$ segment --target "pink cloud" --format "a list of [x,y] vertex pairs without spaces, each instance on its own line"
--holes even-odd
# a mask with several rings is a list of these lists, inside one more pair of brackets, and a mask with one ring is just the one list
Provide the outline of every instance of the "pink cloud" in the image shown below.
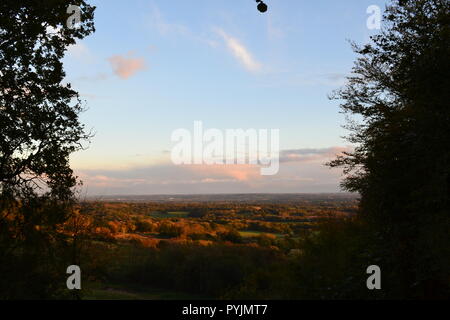
[[114,55],[108,59],[112,67],[114,74],[123,79],[127,79],[132,76],[138,72],[144,70],[146,67],[144,58],[136,58],[132,57],[133,53],[131,52],[126,55],[128,56]]
[[211,179],[211,177],[222,178],[231,178],[237,181],[243,182],[261,178],[260,171],[260,167],[255,165],[244,164],[240,165],[235,164],[233,165],[190,165],[185,167],[197,174],[203,177]]

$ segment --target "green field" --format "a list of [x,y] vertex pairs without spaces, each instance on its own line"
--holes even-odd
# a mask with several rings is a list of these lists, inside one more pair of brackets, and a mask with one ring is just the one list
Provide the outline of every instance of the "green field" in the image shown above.
[[256,231],[239,231],[240,235],[245,238],[257,237],[261,235],[262,234],[270,234],[275,236],[278,238],[285,236],[283,234],[275,233],[266,232]]

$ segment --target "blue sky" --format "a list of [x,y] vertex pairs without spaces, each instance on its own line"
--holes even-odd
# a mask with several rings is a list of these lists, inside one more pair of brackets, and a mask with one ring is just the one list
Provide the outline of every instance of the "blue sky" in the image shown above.
[[[97,7],[95,19],[97,32],[70,48],[65,58],[66,78],[87,102],[87,110],[80,119],[96,133],[87,150],[78,152],[71,157],[71,165],[85,182],[84,191],[91,194],[118,194],[226,192],[337,192],[340,173],[321,166],[332,156],[334,151],[348,148],[348,143],[342,139],[344,119],[339,113],[338,102],[328,100],[327,95],[344,84],[356,56],[351,50],[348,40],[364,44],[374,32],[366,27],[368,5],[378,5],[383,9],[386,1],[375,0],[315,1],[291,0],[266,0],[270,10],[264,14],[258,13],[254,0],[131,0],[90,1]],[[235,170],[254,171],[245,168],[198,168],[174,168],[167,153],[172,149],[171,134],[177,128],[193,129],[194,120],[201,120],[205,127],[222,129],[235,128],[280,129],[280,148],[286,153],[290,150],[306,156],[295,162],[282,163],[279,175],[268,178],[236,174]]]

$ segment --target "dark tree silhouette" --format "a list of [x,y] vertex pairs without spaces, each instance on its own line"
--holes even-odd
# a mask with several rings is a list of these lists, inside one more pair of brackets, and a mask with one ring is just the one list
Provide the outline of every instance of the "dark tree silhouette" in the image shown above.
[[380,244],[381,268],[401,283],[397,289],[400,296],[425,296],[430,297],[442,295],[444,290],[448,290],[450,247],[449,229],[450,169],[450,112],[449,108],[450,4],[449,0],[396,0],[386,7],[383,30],[377,35],[372,37],[371,43],[361,47],[354,45],[355,51],[360,54],[347,85],[335,94],[334,98],[343,100],[342,109],[350,118],[347,128],[351,130],[348,140],[357,145],[354,152],[345,154],[329,164],[333,166],[343,167],[347,178],[343,182],[344,189],[361,193],[361,215],[376,228]]
[[83,106],[77,92],[63,82],[65,75],[61,61],[68,47],[94,31],[93,16],[95,8],[80,0],[74,0],[69,3],[80,8],[81,22],[72,28],[67,26],[69,1],[61,0],[40,1],[36,0],[1,0],[0,5],[0,126],[0,272],[4,275],[0,281],[0,297],[46,297],[56,284],[51,284],[52,272],[47,267],[50,263],[50,256],[55,255],[48,243],[56,239],[55,230],[57,224],[63,222],[67,216],[67,209],[73,198],[73,188],[77,183],[69,164],[69,155],[82,147],[81,143],[89,137],[78,118]]
[[0,81],[0,125],[2,132],[0,143],[0,187],[3,194],[8,193],[14,196],[26,196],[42,187],[43,181],[51,195],[65,200],[71,194],[70,189],[76,183],[68,164],[68,155],[81,147],[80,142],[87,137],[83,127],[79,122],[78,115],[82,108],[77,92],[72,89],[70,85],[61,83],[65,75],[61,61],[68,46],[75,43],[76,39],[81,39],[93,31],[93,9],[83,1],[72,1],[71,4],[78,5],[82,10],[83,21],[78,27],[71,29],[66,27],[66,22],[69,16],[67,12],[68,1],[19,1],[7,0],[0,3],[0,69],[2,73]]

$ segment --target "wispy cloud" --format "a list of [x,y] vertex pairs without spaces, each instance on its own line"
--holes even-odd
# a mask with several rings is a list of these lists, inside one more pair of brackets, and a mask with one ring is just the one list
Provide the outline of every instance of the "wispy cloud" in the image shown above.
[[167,20],[156,4],[152,4],[150,14],[149,23],[152,29],[156,30],[161,36],[170,37],[170,36],[177,37],[183,37],[198,42],[206,44],[211,47],[217,47],[217,42],[213,40],[201,33],[195,32],[185,25],[184,24]]
[[174,23],[170,23],[166,21],[158,7],[154,5],[151,12],[151,19],[152,23],[156,28],[161,35],[167,35],[172,33],[186,35],[190,33],[189,29],[185,26],[181,24]]
[[349,152],[353,151],[353,147],[347,146],[345,147],[341,147],[319,148],[311,148],[297,149],[285,150],[281,151],[280,156],[280,162],[324,162],[329,159],[331,159],[345,152]]
[[235,58],[250,72],[256,72],[261,71],[262,67],[261,63],[256,60],[253,56],[249,49],[244,46],[238,39],[228,34],[222,29],[218,28],[216,31],[223,39],[226,45]]
[[114,73],[115,74],[122,79],[127,79],[134,75],[138,72],[146,69],[145,59],[141,58],[133,57],[133,53],[131,52],[125,56],[117,55],[111,56],[108,60],[110,63]]
[[158,7],[154,4],[152,7],[151,13],[151,17],[150,21],[151,21],[153,26],[156,27],[156,28],[161,35],[176,34],[186,35],[190,34],[190,30],[184,25],[175,23],[170,23],[166,21]]
[[260,86],[265,87],[301,87],[324,86],[334,88],[343,87],[347,82],[347,77],[348,75],[341,73],[334,72],[330,73],[310,74],[306,75],[302,74],[292,74],[288,72],[281,72],[283,73],[273,74],[271,78],[266,78],[261,82]]

